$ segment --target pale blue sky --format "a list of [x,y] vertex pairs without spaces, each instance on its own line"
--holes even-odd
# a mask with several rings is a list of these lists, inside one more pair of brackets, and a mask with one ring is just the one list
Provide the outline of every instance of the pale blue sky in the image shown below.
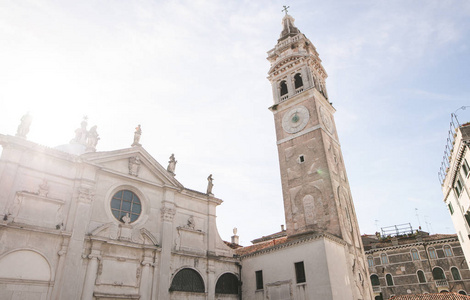
[[[170,154],[175,152],[177,180],[189,188],[205,191],[207,174],[212,173],[215,179],[214,194],[225,201],[218,209],[219,232],[225,240],[229,240],[233,227],[237,227],[242,244],[248,245],[250,240],[279,230],[284,221],[279,169],[272,114],[267,108],[272,104],[271,86],[266,78],[269,67],[265,53],[274,46],[281,31],[282,5],[289,5],[297,26],[316,46],[329,77],[326,82],[331,101],[337,110],[335,117],[362,234],[373,233],[378,227],[411,222],[415,229],[419,224],[414,212],[417,207],[423,229],[441,233],[455,232],[443,202],[437,172],[442,159],[450,113],[469,103],[470,35],[470,1],[399,0],[317,1],[83,1],[0,1],[0,132],[13,135],[22,115],[29,110],[34,118],[29,139],[51,147],[68,142],[85,114],[89,116],[89,125],[97,125],[100,136],[99,151],[127,148],[132,142],[133,130],[137,124],[142,124],[142,144],[165,168]],[[462,122],[470,120],[470,111],[459,111]]]

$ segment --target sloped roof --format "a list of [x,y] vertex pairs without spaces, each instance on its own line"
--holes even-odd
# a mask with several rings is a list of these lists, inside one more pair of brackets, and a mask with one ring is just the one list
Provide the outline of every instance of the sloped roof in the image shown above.
[[463,295],[453,292],[452,293],[426,294],[405,295],[397,296],[390,299],[397,300],[469,300],[470,296]]

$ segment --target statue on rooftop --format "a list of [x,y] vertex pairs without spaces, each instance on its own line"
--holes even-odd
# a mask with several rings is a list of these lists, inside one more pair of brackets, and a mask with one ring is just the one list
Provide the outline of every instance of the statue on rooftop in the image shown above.
[[87,129],[87,125],[88,125],[87,121],[88,117],[86,116],[84,116],[82,121],[81,123],[81,127],[75,130],[75,137],[76,138],[72,139],[71,143],[76,143],[84,145],[86,145],[87,135],[88,134]]
[[87,149],[92,151],[96,151],[96,146],[98,142],[99,139],[100,141],[99,135],[97,132],[97,127],[96,125],[92,127],[91,127],[87,134]]
[[175,168],[177,161],[176,162],[174,154],[171,154],[168,167],[167,166],[167,171],[168,171],[174,175],[175,175]]
[[139,143],[142,132],[140,123],[135,129],[136,130],[134,134],[134,141],[132,145],[131,145],[132,147],[137,146],[141,146],[141,144]]
[[212,174],[210,174],[207,179],[208,180],[207,193],[208,194],[212,195],[213,181],[214,179],[212,178]]
[[26,138],[26,136],[29,132],[29,129],[32,122],[32,116],[28,113],[22,116],[24,117],[21,118],[21,122],[17,129],[16,137]]

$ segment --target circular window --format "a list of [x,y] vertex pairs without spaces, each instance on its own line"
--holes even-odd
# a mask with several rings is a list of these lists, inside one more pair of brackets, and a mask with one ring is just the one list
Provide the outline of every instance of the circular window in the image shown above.
[[[141,212],[141,204],[140,200],[136,194],[131,191],[127,190],[123,190],[116,193],[112,198],[111,203],[111,207],[112,213],[116,219],[124,223],[131,223],[135,221],[140,216]],[[128,220],[125,219],[126,216],[128,216]]]

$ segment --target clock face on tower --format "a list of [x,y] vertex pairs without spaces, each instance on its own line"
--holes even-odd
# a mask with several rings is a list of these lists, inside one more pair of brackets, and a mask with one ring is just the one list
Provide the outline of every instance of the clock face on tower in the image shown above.
[[296,133],[304,129],[307,124],[309,120],[309,112],[307,108],[303,106],[297,106],[286,113],[283,117],[282,122],[282,126],[284,130],[288,133]]

